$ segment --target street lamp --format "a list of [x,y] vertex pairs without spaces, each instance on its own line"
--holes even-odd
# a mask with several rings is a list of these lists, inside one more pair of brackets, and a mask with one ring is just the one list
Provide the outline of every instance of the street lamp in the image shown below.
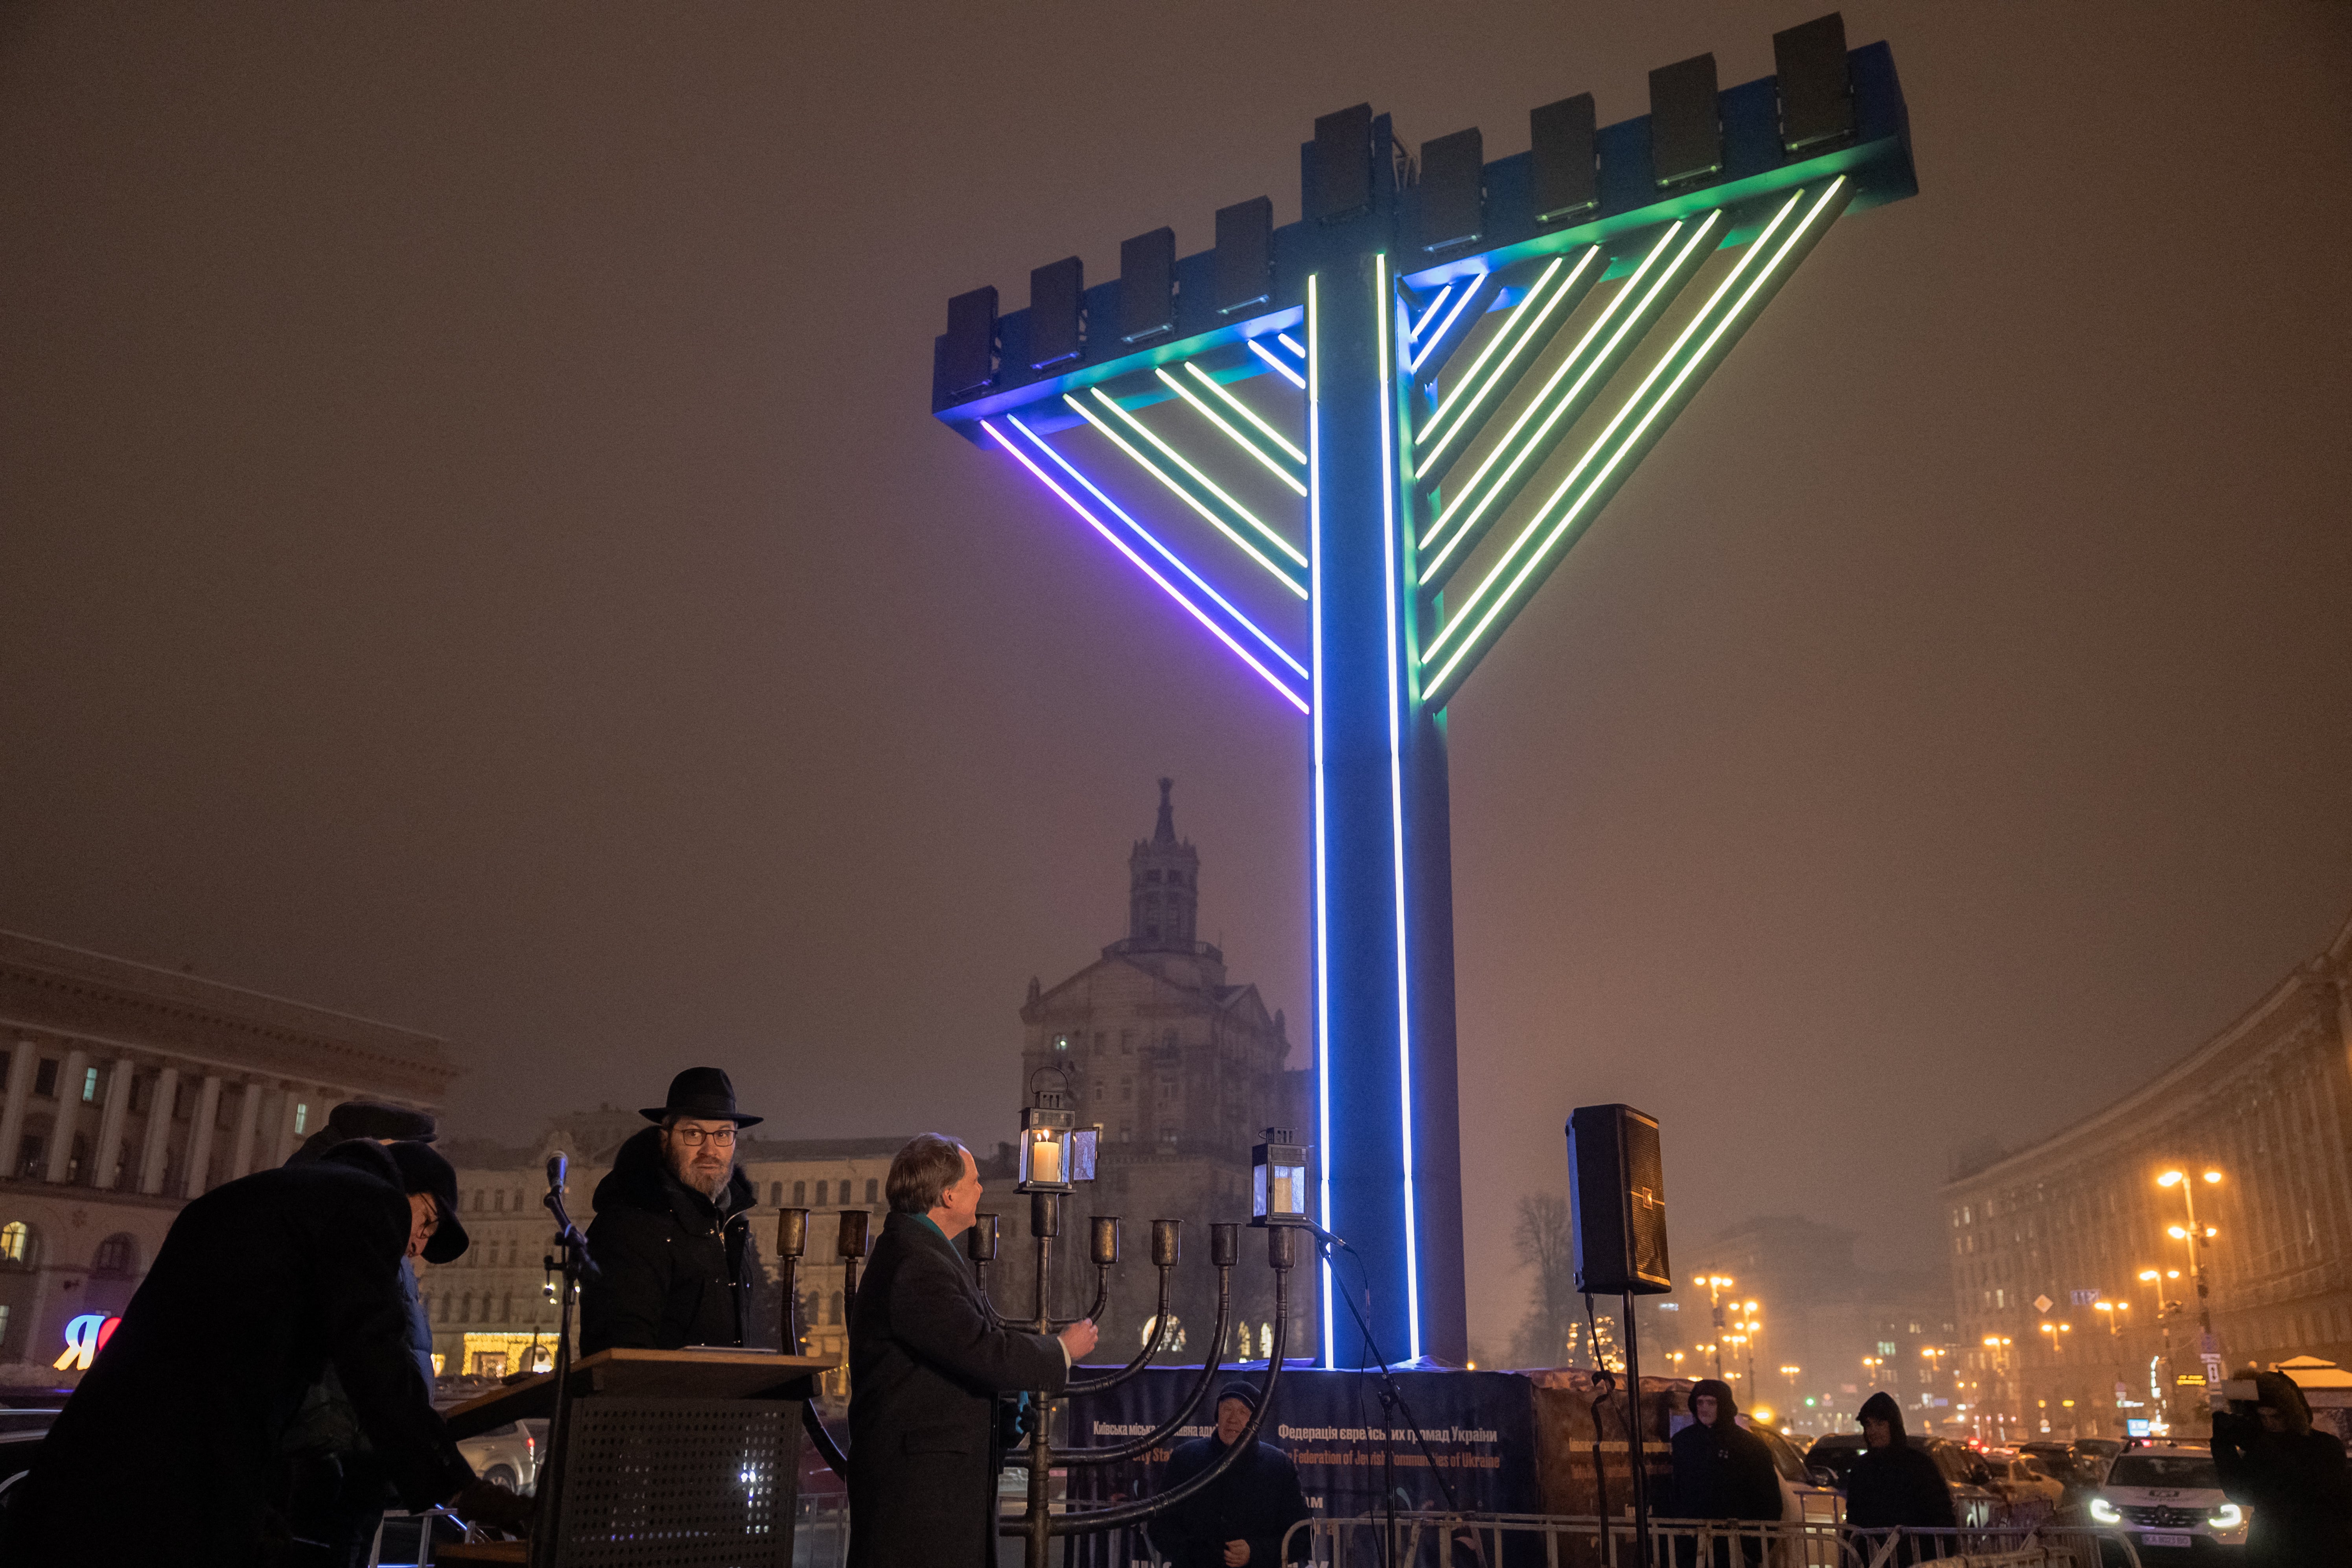
[[1717,1337],[1715,1363],[1716,1375],[1721,1379],[1723,1373],[1720,1348],[1720,1341],[1727,1325],[1721,1298],[1721,1289],[1736,1285],[1736,1280],[1730,1277],[1710,1274],[1695,1278],[1694,1284],[1708,1290],[1712,1313],[1711,1321]]
[[[2200,1335],[2200,1352],[2210,1384],[2219,1382],[2221,1363],[2220,1343],[2212,1332],[2209,1284],[2203,1257],[2217,1232],[2212,1226],[2200,1226],[2194,1208],[2194,1192],[2198,1184],[2190,1181],[2182,1168],[2164,1171],[2157,1179],[2160,1186],[2179,1188],[2184,1200],[2187,1226],[2168,1227],[2168,1233],[2189,1247],[2191,1275],[2197,1290]],[[2202,1173],[2203,1184],[2210,1186],[2218,1185],[2223,1178],[2221,1171],[2209,1169]]]
[[2103,1300],[2094,1303],[2095,1310],[2106,1314],[2106,1321],[2110,1331],[2111,1349],[2116,1357],[2117,1412],[2116,1418],[2119,1425],[2124,1421],[2120,1409],[2120,1401],[2126,1384],[2119,1345],[2121,1316],[2128,1311],[2130,1304],[2127,1300],[2117,1301]]

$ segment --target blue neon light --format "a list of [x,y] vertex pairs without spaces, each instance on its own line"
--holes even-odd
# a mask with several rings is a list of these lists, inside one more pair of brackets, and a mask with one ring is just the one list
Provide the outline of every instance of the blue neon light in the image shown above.
[[1418,342],[1425,327],[1443,307],[1458,284],[1454,282],[1447,282],[1423,311],[1418,321],[1411,325],[1407,336],[1407,342]]
[[1308,382],[1288,364],[1263,346],[1261,342],[1254,339],[1249,342],[1250,350],[1270,366],[1284,376],[1296,387],[1306,389]]
[[1007,415],[1006,421],[1087,491],[1125,525],[1216,604],[1302,679],[1309,676],[1307,668],[1245,615],[1235,607],[1163,543],[1116,503],[1083,472],[1015,416]]
[[982,427],[1071,509],[1088,522],[1165,592],[1172,597],[1304,714],[1308,709],[1305,701],[1196,605],[1126,543],[990,422],[982,420]]
[[[1065,395],[1064,402],[1114,445],[1253,558],[1287,589],[1303,599],[1307,590],[1261,552],[1230,524],[1102,420],[1091,408],[1072,395]],[[1101,398],[1105,405],[1139,430],[1144,428],[1108,397]],[[1257,521],[1245,512],[1241,515],[1254,522]],[[1276,541],[1288,549],[1286,542]]]
[[1421,1356],[1412,1122],[1412,1068],[1403,804],[1402,783],[1402,727],[1404,696],[1400,685],[1405,654],[1400,638],[1398,585],[1400,557],[1396,520],[1391,396],[1385,379],[1397,374],[1390,345],[1390,324],[1395,306],[1386,270],[1386,253],[1376,254],[1376,310],[1378,355],[1384,381],[1380,405],[1385,592],[1392,837],[1394,854],[1396,953],[1407,1309],[1411,1361]]
[[[1462,295],[1439,328],[1412,357],[1408,367],[1409,372],[1417,373],[1424,361],[1439,342],[1444,342],[1452,329],[1455,320],[1475,296],[1486,275],[1481,272],[1468,279]],[[1417,331],[1414,335],[1417,342],[1419,335]]]
[[[1316,924],[1316,1038],[1319,1127],[1320,1215],[1327,1226],[1331,1219],[1331,1152],[1328,879],[1323,625],[1319,394],[1319,326],[1317,274],[1309,274],[1307,282],[1307,380],[1309,491],[1310,621],[1313,706],[1310,710],[1314,779],[1314,889]],[[1322,1339],[1325,1370],[1337,1370],[1334,1328],[1333,1270],[1327,1256],[1321,1268]]]

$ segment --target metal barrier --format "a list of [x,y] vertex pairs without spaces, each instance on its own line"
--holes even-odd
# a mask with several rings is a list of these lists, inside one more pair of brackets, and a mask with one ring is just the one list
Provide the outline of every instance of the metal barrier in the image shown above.
[[[1654,1568],[1909,1568],[1919,1563],[1939,1563],[1946,1568],[2142,1568],[2135,1549],[2121,1531],[2076,1526],[2026,1525],[1955,1529],[1863,1530],[1843,1524],[1654,1520],[1650,1525]],[[1303,1521],[1286,1535],[1281,1556],[1287,1563],[1301,1531],[1307,1533],[1309,1563],[1332,1568],[1641,1568],[1631,1520],[1570,1516],[1422,1512],[1397,1514],[1391,1550],[1381,1551],[1391,1521],[1380,1516]]]

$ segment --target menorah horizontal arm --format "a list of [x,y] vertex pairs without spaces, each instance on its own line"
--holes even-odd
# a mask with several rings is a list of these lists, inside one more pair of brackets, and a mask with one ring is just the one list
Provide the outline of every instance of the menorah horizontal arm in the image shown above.
[[1112,1446],[1079,1449],[1057,1448],[1053,1451],[1054,1461],[1073,1464],[1106,1464],[1131,1458],[1147,1452],[1174,1435],[1189,1419],[1222,1370],[1221,1354],[1231,1310],[1230,1264],[1218,1266],[1218,1310],[1210,1344],[1204,1352],[1202,1366],[1179,1407],[1163,1424],[1140,1436]]
[[1157,1311],[1154,1318],[1152,1332],[1145,1338],[1141,1350],[1126,1366],[1101,1377],[1073,1381],[1066,1386],[1065,1396],[1099,1393],[1125,1383],[1139,1373],[1153,1358],[1166,1339],[1171,1299],[1173,1263],[1160,1265]]

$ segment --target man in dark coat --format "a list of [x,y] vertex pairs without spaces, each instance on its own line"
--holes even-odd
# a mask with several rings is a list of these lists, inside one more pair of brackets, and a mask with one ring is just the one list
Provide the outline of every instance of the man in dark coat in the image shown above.
[[[1958,1523],[1948,1484],[1932,1456],[1909,1443],[1898,1403],[1883,1390],[1866,1399],[1859,1413],[1866,1445],[1847,1477],[1846,1522],[1858,1529],[1952,1528]],[[1934,1552],[1914,1552],[1906,1548],[1901,1561],[1908,1562]]]
[[455,1215],[455,1173],[428,1148],[345,1142],[311,1164],[261,1172],[222,1185],[183,1209],[113,1335],[57,1419],[11,1512],[12,1563],[72,1563],[89,1568],[149,1568],[163,1563],[216,1568],[320,1561],[321,1547],[294,1541],[271,1495],[283,1442],[306,1394],[332,1364],[393,1492],[410,1509],[451,1501],[499,1522],[521,1522],[518,1499],[476,1481],[447,1436],[407,1345],[407,1319],[396,1276],[412,1244],[432,1257],[466,1245]]
[[2352,1563],[2352,1477],[2348,1477],[2345,1447],[2334,1435],[2314,1429],[2308,1405],[2299,1388],[2283,1373],[2255,1373],[2256,1406],[2250,1412],[2242,1405],[2213,1415],[2211,1449],[2224,1494],[2248,1510],[2248,1530],[2242,1560],[2244,1568],[2342,1568]]
[[996,1327],[954,1239],[972,1225],[982,1188],[971,1154],[952,1139],[923,1133],[895,1156],[886,1182],[890,1209],[851,1313],[850,1568],[982,1568],[995,1562],[999,1394],[1033,1390],[1054,1395],[1066,1388],[1071,1365],[1096,1345],[1094,1324],[1083,1321],[1055,1337]]
[[[1695,1384],[1690,1396],[1692,1422],[1675,1434],[1671,1445],[1675,1515],[1687,1520],[1778,1521],[1783,1514],[1778,1471],[1764,1441],[1738,1425],[1737,1403],[1727,1383],[1705,1378]],[[1761,1561],[1760,1542],[1743,1542],[1746,1562]],[[1727,1542],[1718,1542],[1717,1563],[1732,1562]]]
[[586,1237],[599,1276],[583,1284],[580,1348],[583,1355],[615,1347],[676,1349],[697,1345],[740,1347],[763,1338],[753,1298],[761,1276],[748,1215],[755,1201],[753,1185],[734,1163],[737,1131],[763,1119],[740,1112],[729,1076],[716,1068],[694,1068],[676,1075],[666,1105],[640,1112],[656,1124],[627,1139],[593,1197],[595,1215]]
[[[1282,1552],[1286,1532],[1310,1515],[1294,1462],[1279,1447],[1254,1441],[1251,1452],[1241,1456],[1208,1487],[1153,1521],[1149,1527],[1151,1538],[1174,1568],[1276,1568],[1280,1562],[1307,1563],[1311,1542],[1305,1531],[1290,1539],[1287,1559]],[[1240,1437],[1256,1407],[1259,1389],[1244,1381],[1226,1384],[1217,1395],[1215,1433],[1181,1444],[1173,1452],[1161,1489],[1170,1489],[1211,1468]]]

